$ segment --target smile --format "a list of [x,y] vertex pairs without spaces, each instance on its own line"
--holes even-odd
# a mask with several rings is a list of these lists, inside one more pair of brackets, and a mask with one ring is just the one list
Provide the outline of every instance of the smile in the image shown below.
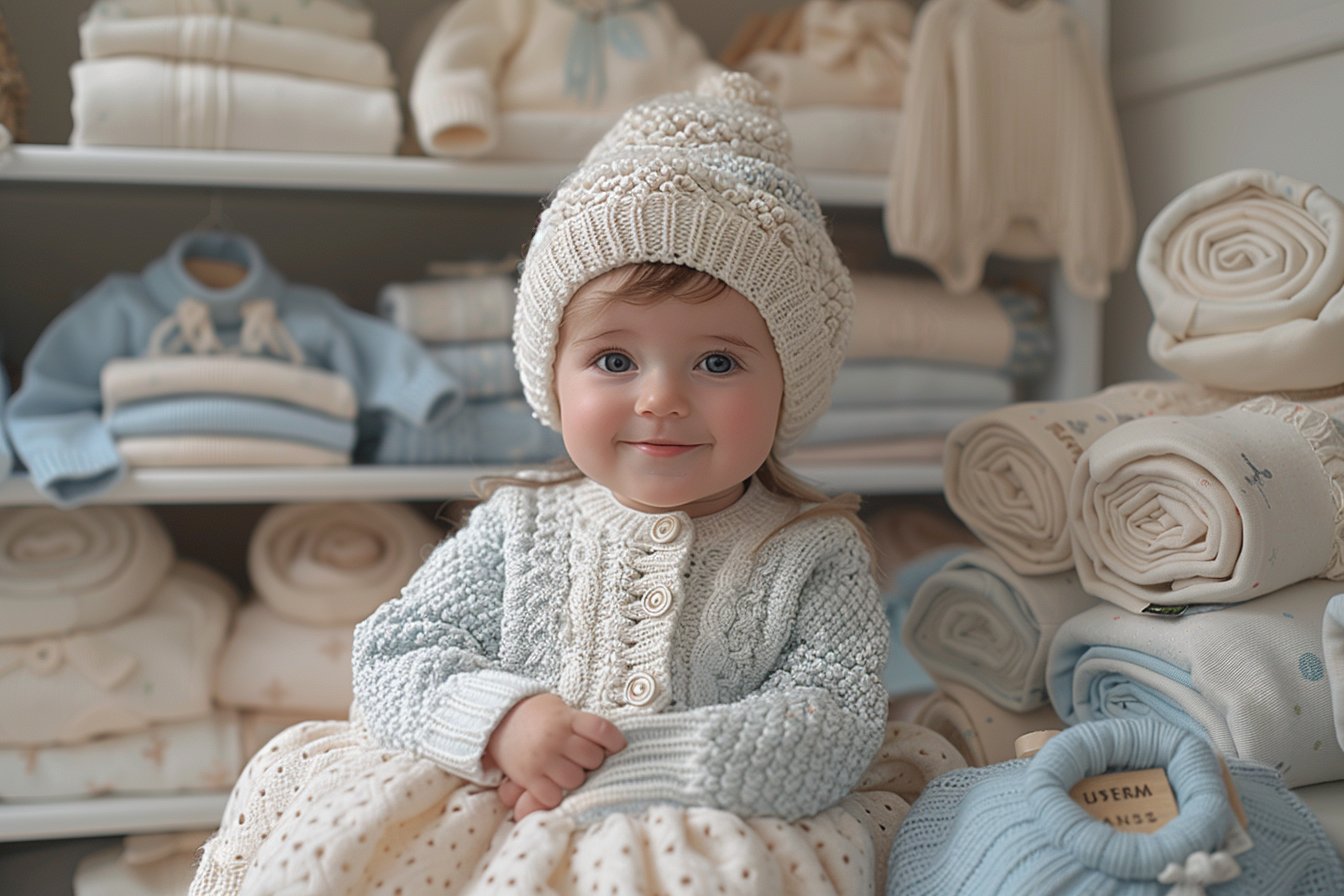
[[681,455],[694,450],[701,446],[694,444],[688,444],[653,442],[625,442],[625,444],[649,456],[656,457],[672,457]]

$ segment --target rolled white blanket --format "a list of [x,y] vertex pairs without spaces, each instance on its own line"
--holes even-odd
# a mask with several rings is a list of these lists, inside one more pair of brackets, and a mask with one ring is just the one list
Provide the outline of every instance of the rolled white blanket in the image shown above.
[[215,699],[225,706],[276,713],[296,713],[308,718],[346,718],[353,698],[351,664],[354,623],[323,625],[295,623],[262,602],[250,602],[240,610],[221,654],[216,674]]
[[1155,414],[1198,414],[1219,410],[1246,396],[1224,394],[1192,384],[1164,381],[1139,381],[1114,385],[1090,397],[1067,401],[1018,403],[965,421],[950,432],[944,454],[944,493],[951,508],[972,531],[1000,554],[1013,571],[1034,575],[1061,572],[1073,566],[1068,523],[1067,496],[1074,469],[1084,450],[1101,436],[1128,421]]
[[162,583],[174,560],[174,550],[168,535],[155,515],[140,506],[97,506],[73,510],[33,507],[0,510],[0,643],[57,635],[98,627],[128,616],[146,603]]
[[989,550],[968,550],[952,558],[918,587],[901,630],[901,641],[935,681],[967,684],[998,706],[1020,714],[1048,703],[1045,678],[1049,643],[1063,621],[1100,603],[1084,591],[1073,571],[1046,576],[1024,576],[1014,573],[999,557]]
[[259,597],[280,615],[292,621],[316,625],[356,624],[386,600],[395,597],[443,535],[412,508],[399,504],[368,502],[276,505],[263,515],[249,539],[248,572]]
[[1071,538],[1079,577],[1086,591],[1138,613],[1146,607],[1239,602],[1253,599],[1305,578],[1344,579],[1344,439],[1330,415],[1304,404],[1263,395],[1218,413],[1189,417],[1154,417],[1134,422],[1097,440],[1081,457],[1072,483],[1069,502]]
[[1015,738],[1030,731],[1061,729],[1065,726],[1049,705],[1022,713],[1008,712],[997,706],[973,688],[951,682],[944,682],[915,710],[914,721],[943,736],[960,752],[968,765],[978,767],[1015,759]]
[[455,277],[407,283],[389,283],[379,292],[378,312],[399,328],[426,342],[449,342],[510,339],[516,300],[516,279],[508,275],[496,275]]
[[1153,360],[1182,378],[1222,388],[1258,392],[1324,388],[1344,382],[1344,251],[1344,206],[1318,186],[1261,169],[1232,170],[1193,186],[1176,197],[1153,220],[1143,238],[1137,258],[1137,273],[1155,316],[1147,344]]
[[1070,724],[1105,718],[1155,718],[1205,735],[1221,753],[1274,766],[1290,787],[1344,779],[1344,752],[1337,741],[1331,690],[1323,660],[1322,625],[1327,603],[1340,589],[1339,583],[1311,578],[1259,599],[1217,610],[1167,617],[1127,613],[1106,605],[1095,608],[1064,622],[1053,641],[1047,671],[1051,702],[1061,718]]

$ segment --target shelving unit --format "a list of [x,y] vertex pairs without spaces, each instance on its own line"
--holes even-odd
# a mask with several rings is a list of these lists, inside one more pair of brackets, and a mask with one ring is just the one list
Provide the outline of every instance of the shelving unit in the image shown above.
[[112,834],[135,834],[215,828],[219,825],[227,797],[223,792],[139,797],[104,796],[81,800],[5,804],[0,802],[0,842],[71,838]]

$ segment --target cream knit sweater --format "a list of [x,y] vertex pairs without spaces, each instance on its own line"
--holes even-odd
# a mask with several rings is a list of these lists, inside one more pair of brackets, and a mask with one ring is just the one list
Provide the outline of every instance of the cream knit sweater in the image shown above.
[[466,528],[439,547],[402,592],[357,627],[354,648],[354,692],[369,732],[390,747],[410,749],[463,778],[489,785],[500,773],[483,771],[482,754],[494,726],[516,702],[532,694],[554,691],[575,707],[611,717],[629,742],[562,803],[561,809],[589,817],[661,803],[722,808],[746,816],[804,817],[836,803],[858,780],[882,738],[886,696],[879,674],[887,652],[887,634],[866,550],[848,522],[828,516],[794,524],[753,550],[798,507],[754,482],[740,501],[720,513],[693,519],[681,513],[650,515],[626,509],[603,487],[584,481],[532,489],[505,487],[474,511]]
[[708,57],[701,40],[680,24],[668,3],[655,0],[457,0],[440,19],[418,58],[408,96],[420,145],[429,155],[468,156],[488,154],[499,138],[498,119],[501,112],[560,111],[607,117],[613,122],[629,105],[665,92],[692,88],[702,76],[720,70]]

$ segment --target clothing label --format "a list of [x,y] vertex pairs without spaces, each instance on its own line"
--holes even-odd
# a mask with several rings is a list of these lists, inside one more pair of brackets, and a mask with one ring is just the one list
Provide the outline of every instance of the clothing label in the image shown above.
[[1070,788],[1070,797],[1082,806],[1091,816],[1120,830],[1138,833],[1150,833],[1159,829],[1178,815],[1178,810],[1173,791],[1163,768],[1120,771],[1085,778]]

